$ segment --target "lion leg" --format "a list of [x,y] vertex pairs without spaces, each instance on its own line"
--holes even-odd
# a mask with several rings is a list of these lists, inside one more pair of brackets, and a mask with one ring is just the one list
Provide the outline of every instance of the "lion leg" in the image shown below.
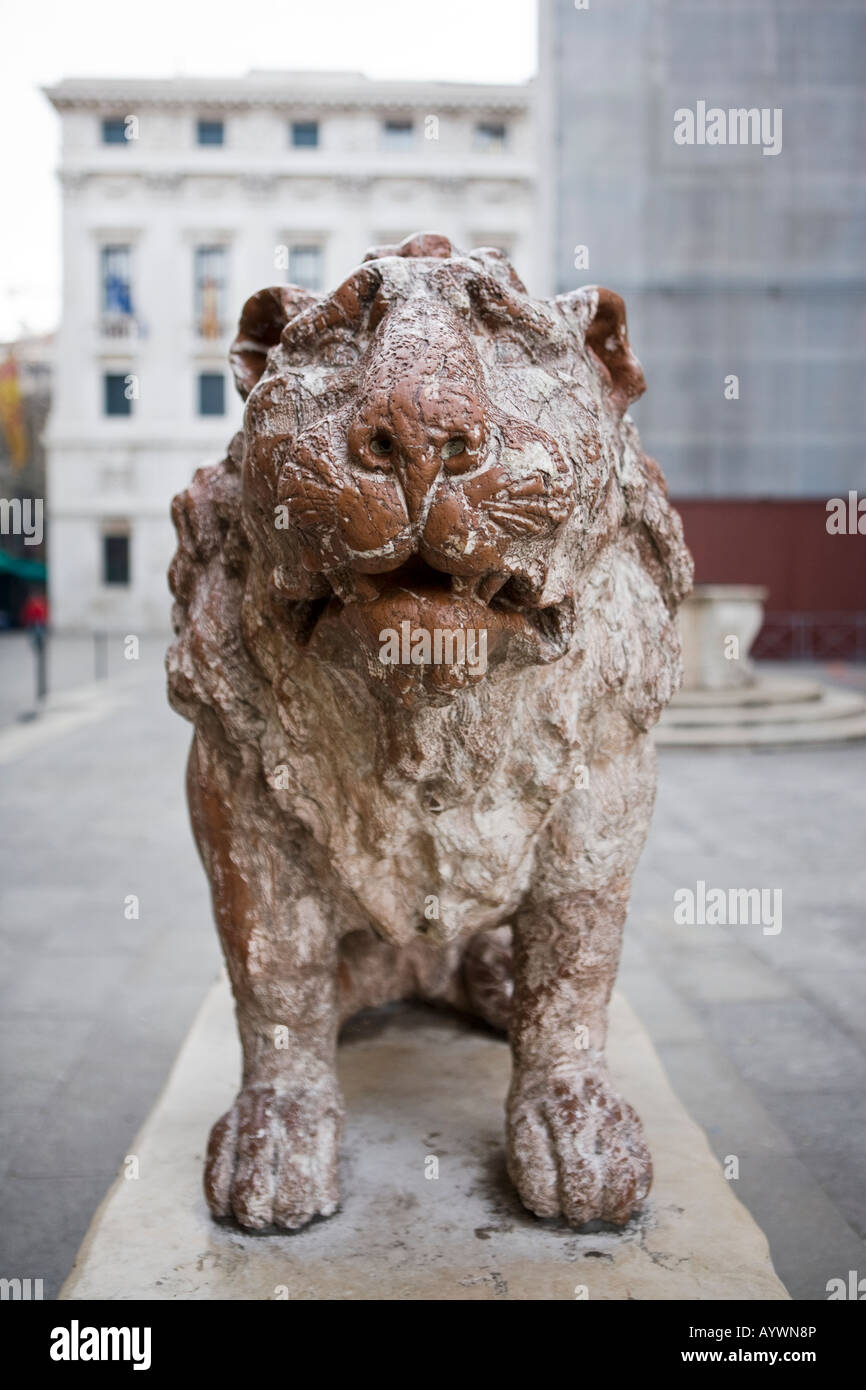
[[564,897],[541,897],[518,914],[515,925],[515,993],[510,1035],[514,1067],[507,1105],[507,1156],[509,1173],[525,1206],[541,1217],[563,1216],[575,1227],[597,1218],[623,1225],[647,1195],[653,1173],[640,1121],[634,1110],[617,1095],[608,1076],[604,1053],[607,1007],[617,967],[630,887],[628,879],[619,879],[600,891],[573,892]]
[[243,1052],[242,1085],[235,1102],[211,1130],[205,1170],[205,1194],[214,1217],[234,1216],[245,1228],[301,1227],[315,1216],[332,1214],[338,1207],[337,1157],[344,1108],[334,1072],[337,1028],[337,940],[311,870],[305,863],[301,837],[295,847],[276,810],[263,800],[258,779],[233,766],[197,732],[189,761],[188,788],[193,829],[211,882],[215,915],[232,985]]
[[414,991],[414,977],[408,948],[384,941],[368,928],[349,932],[339,941],[338,1000],[340,1024],[346,1023],[357,1011],[410,997]]
[[513,981],[511,930],[508,925],[479,932],[469,938],[440,947],[422,940],[410,949],[413,972],[415,977],[414,995],[432,1003],[441,1003],[479,1018],[498,1031],[507,1033],[512,1005]]
[[468,1009],[498,1031],[507,1033],[512,1015],[514,987],[513,954],[513,934],[510,926],[503,926],[478,933],[469,940],[461,959],[461,973]]
[[341,1024],[359,1010],[395,1000],[417,998],[479,1017],[498,1031],[507,1032],[513,992],[511,928],[503,927],[478,933],[467,941],[441,945],[421,939],[406,946],[395,946],[376,938],[370,930],[350,932],[340,943],[339,988]]

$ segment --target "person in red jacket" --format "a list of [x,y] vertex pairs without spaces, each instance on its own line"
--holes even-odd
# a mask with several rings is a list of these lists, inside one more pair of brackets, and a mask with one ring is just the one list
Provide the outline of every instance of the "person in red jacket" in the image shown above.
[[30,634],[36,659],[36,680],[37,702],[41,702],[47,694],[48,683],[47,670],[47,642],[46,637],[49,614],[47,599],[43,591],[31,591],[21,608],[20,621]]
[[22,606],[20,617],[23,626],[31,630],[44,629],[48,622],[48,607],[47,600],[44,594],[35,591],[30,593]]

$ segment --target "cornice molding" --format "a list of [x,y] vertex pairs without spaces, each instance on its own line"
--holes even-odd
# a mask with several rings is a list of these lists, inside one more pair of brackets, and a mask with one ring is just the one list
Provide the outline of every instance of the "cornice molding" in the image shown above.
[[526,113],[532,102],[532,84],[475,84],[377,81],[350,74],[287,73],[283,79],[273,75],[219,80],[183,78],[165,79],[66,79],[42,90],[57,111],[92,110],[115,114],[121,106],[126,111],[145,107],[172,110],[210,110],[222,112],[263,109],[291,112],[314,110],[350,111],[362,109],[388,112],[489,111],[518,115]]
[[450,169],[438,169],[429,165],[394,167],[390,164],[359,168],[358,163],[294,171],[279,166],[208,169],[190,165],[175,169],[107,167],[94,163],[62,168],[57,175],[65,190],[77,191],[89,183],[122,179],[139,180],[156,191],[172,193],[188,180],[194,183],[225,184],[237,183],[244,189],[261,193],[276,191],[280,185],[294,186],[339,184],[342,189],[351,183],[418,183],[445,187],[469,181],[480,187],[502,184],[531,185],[534,181],[534,172],[528,162],[498,163],[496,167],[468,160]]

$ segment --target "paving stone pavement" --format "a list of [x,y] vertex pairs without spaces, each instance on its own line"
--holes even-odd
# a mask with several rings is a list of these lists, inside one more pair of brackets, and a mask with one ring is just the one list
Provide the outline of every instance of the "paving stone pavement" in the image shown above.
[[[52,634],[46,645],[46,666],[49,693],[61,693],[101,679],[103,672],[115,678],[130,664],[124,660],[121,633],[110,636]],[[21,714],[32,711],[36,704],[36,658],[30,635],[20,630],[0,631],[0,728],[15,722]],[[159,647],[166,644],[160,639],[149,638],[144,643],[152,665]]]
[[[183,768],[190,730],[165,704],[161,639],[143,639],[140,662],[124,663],[120,638],[109,643],[109,678],[76,695],[73,686],[93,679],[93,642],[69,639],[54,654],[58,693],[45,717],[25,725],[14,720],[31,703],[26,639],[7,633],[0,637],[0,826],[4,851],[0,893],[0,1276],[44,1278],[46,1297],[55,1297],[93,1214],[152,1104],[220,961],[205,882],[191,839],[183,797]],[[647,1027],[681,1098],[706,1131],[719,1161],[738,1171],[736,1191],[768,1236],[778,1273],[795,1298],[824,1298],[828,1279],[866,1270],[866,1096],[866,954],[864,950],[866,754],[866,744],[820,750],[695,752],[664,750],[654,824],[634,887],[620,982]],[[764,935],[760,926],[679,926],[674,919],[674,893],[702,880],[710,887],[782,889],[782,931]],[[139,918],[125,917],[126,898],[139,897]]]

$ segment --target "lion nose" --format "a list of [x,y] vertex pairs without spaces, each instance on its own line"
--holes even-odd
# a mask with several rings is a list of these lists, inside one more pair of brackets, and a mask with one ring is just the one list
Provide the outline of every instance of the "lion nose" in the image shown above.
[[410,377],[390,391],[379,390],[363,404],[349,430],[348,439],[350,453],[356,462],[370,470],[395,473],[401,481],[411,521],[415,521],[422,512],[425,500],[442,470],[449,474],[464,473],[476,466],[484,450],[487,434],[483,410],[471,394],[459,387],[447,388],[434,379],[428,383]]

